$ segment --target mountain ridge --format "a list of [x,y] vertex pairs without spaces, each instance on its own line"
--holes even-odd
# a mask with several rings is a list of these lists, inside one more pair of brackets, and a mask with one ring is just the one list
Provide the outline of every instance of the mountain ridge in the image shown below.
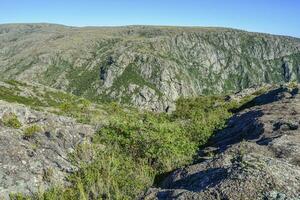
[[300,37],[288,35],[280,34],[275,34],[270,32],[266,32],[254,31],[244,29],[227,27],[217,26],[202,26],[174,25],[148,25],[138,24],[118,25],[103,25],[105,26],[97,25],[77,26],[61,24],[57,23],[39,22],[33,23],[29,23],[23,22],[25,23],[4,23],[0,24],[0,26],[51,26],[55,26],[68,28],[83,29],[91,29],[89,28],[96,29],[107,29],[130,28],[164,28],[169,29],[167,28],[180,29],[200,29],[207,30],[228,30],[237,31],[256,34],[270,35],[272,36],[287,37],[291,38],[298,39],[300,40]]
[[206,94],[217,94],[238,91],[251,86],[267,83],[281,83],[300,80],[300,39],[289,37],[247,32],[233,29],[214,28],[164,27],[137,26],[131,27],[74,28],[58,25],[22,24],[20,30],[17,25],[0,26],[0,70],[2,79],[15,79],[40,83],[97,101],[115,101],[155,111],[169,111],[173,110],[175,100],[181,97],[195,96]]
[[0,150],[0,198],[11,199],[128,199],[142,198],[147,199],[189,198],[226,199],[264,199],[268,200],[298,198],[300,174],[297,153],[299,149],[299,101],[300,61],[300,40],[295,38],[240,31],[232,29],[160,27],[139,26],[111,28],[76,28],[46,24],[0,25]]

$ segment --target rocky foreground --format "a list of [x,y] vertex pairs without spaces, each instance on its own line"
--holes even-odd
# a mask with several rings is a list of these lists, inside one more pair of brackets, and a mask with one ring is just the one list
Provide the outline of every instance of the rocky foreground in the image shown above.
[[147,200],[154,199],[255,199],[281,200],[290,199],[300,199],[300,106],[300,99],[299,88],[290,89],[283,87],[270,91],[258,97],[243,107],[244,109],[236,114],[230,119],[226,128],[218,132],[210,141],[208,146],[198,154],[203,161],[177,170],[170,175],[156,188],[149,189],[143,199]]
[[[254,87],[226,97],[221,101],[201,101],[204,108],[213,110],[204,114],[211,119],[205,122],[212,123],[212,112],[218,111],[208,106],[218,107],[218,103],[238,103],[238,106],[232,106],[230,113],[235,113],[226,124],[225,128],[217,132],[204,147],[200,149],[193,164],[176,170],[160,181],[155,181],[155,186],[147,190],[152,185],[154,177],[144,173],[151,165],[145,167],[139,162],[132,162],[130,155],[122,152],[133,149],[130,142],[137,140],[135,144],[141,144],[134,157],[145,148],[162,151],[168,154],[159,154],[158,159],[162,159],[161,163],[172,161],[165,159],[174,156],[173,160],[190,159],[162,172],[168,172],[181,166],[189,164],[197,150],[196,143],[193,151],[189,151],[186,156],[176,153],[183,148],[189,150],[194,143],[184,138],[185,132],[174,129],[177,125],[161,117],[157,121],[166,120],[157,125],[154,117],[149,122],[134,109],[124,108],[124,112],[114,105],[97,105],[72,95],[37,84],[30,84],[13,81],[0,82],[0,199],[7,199],[16,194],[33,199],[92,199],[104,198],[113,199],[132,199],[143,194],[142,199],[242,199],[293,200],[300,199],[300,102],[299,85],[292,84],[281,86],[266,85],[262,88]],[[114,118],[125,113],[126,118],[117,118],[120,122],[144,120],[138,127],[128,123],[124,126],[114,126]],[[128,143],[119,151],[112,151],[111,147],[123,135],[127,136],[133,133],[132,137],[124,137]],[[105,186],[110,189],[112,179],[117,185],[116,190],[105,190]],[[167,124],[172,128],[170,133],[160,127]],[[135,140],[140,134],[147,139]],[[129,192],[140,186],[133,195]],[[182,120],[177,123],[188,123],[188,120]],[[105,131],[112,134],[109,137],[105,135]],[[37,198],[37,195],[50,195]],[[191,105],[186,98],[185,104]],[[50,190],[59,186],[57,191]],[[165,142],[156,144],[157,140]],[[156,132],[153,126],[159,127]],[[176,112],[180,113],[179,105]],[[74,180],[80,180],[78,185]],[[183,141],[189,142],[176,144]],[[155,172],[159,177],[160,172]],[[222,110],[222,116],[226,110]],[[152,133],[147,132],[150,128]]]
[[[10,103],[4,101],[0,101],[0,116],[1,120],[0,129],[0,198],[8,198],[9,194],[13,193],[32,194],[45,189],[52,185],[59,184],[66,184],[66,176],[78,169],[71,163],[68,154],[74,151],[77,145],[84,142],[89,142],[91,136],[95,131],[92,126],[77,123],[74,119],[43,112],[39,112],[22,105]],[[10,116],[16,116],[19,122],[21,127],[17,129],[13,127],[8,127],[3,125],[4,119]]]

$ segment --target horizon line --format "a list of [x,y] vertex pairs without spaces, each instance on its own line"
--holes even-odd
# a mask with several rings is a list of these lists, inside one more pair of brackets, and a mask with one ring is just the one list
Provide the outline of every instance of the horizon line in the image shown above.
[[289,37],[293,38],[300,39],[300,36],[282,34],[278,33],[265,32],[261,31],[257,31],[249,30],[244,28],[236,27],[229,27],[214,25],[187,25],[183,24],[177,25],[155,24],[126,24],[120,25],[122,24],[116,25],[69,25],[61,23],[51,22],[6,22],[4,23],[0,23],[0,27],[2,25],[24,25],[29,24],[36,25],[40,24],[49,25],[55,25],[68,27],[73,28],[116,28],[140,26],[141,28],[142,26],[149,27],[156,27],[169,28],[167,27],[174,28],[214,28],[225,29],[229,29],[246,32],[253,33],[265,34],[279,36]]

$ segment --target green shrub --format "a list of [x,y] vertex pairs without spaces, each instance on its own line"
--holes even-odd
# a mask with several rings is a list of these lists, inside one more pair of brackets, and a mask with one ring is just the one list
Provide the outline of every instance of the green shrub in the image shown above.
[[186,137],[186,133],[179,123],[171,122],[166,117],[148,113],[139,114],[133,115],[124,113],[112,119],[108,125],[100,129],[98,133],[97,142],[101,143],[117,145],[125,153],[133,158],[137,161],[143,160],[156,170],[160,172],[171,170],[181,165],[191,161],[191,156],[195,153],[197,145]]
[[[217,130],[223,127],[226,121],[233,114],[229,111],[239,106],[237,102],[226,102],[223,97],[213,96],[203,96],[203,97],[191,98],[186,99],[182,98],[177,101],[176,111],[170,115],[142,111],[132,108],[125,108],[116,103],[112,103],[103,105],[107,114],[106,122],[94,136],[92,145],[83,143],[76,148],[75,152],[70,155],[72,162],[79,170],[67,177],[71,184],[68,188],[58,187],[54,187],[44,192],[37,194],[33,199],[63,199],[134,199],[153,184],[155,177],[185,165],[190,164],[197,153],[198,148],[204,145],[212,134]],[[77,104],[70,102],[65,102],[61,104],[60,109],[68,115],[83,121],[91,116],[97,116],[97,112],[90,108],[90,103],[80,99]],[[30,128],[28,132],[29,138],[34,132],[38,132],[36,128]],[[50,178],[46,175],[46,179]]]
[[9,127],[17,129],[21,127],[22,125],[20,121],[19,121],[17,116],[13,113],[7,113],[9,114],[4,114],[2,118],[2,121],[3,125]]
[[91,116],[91,112],[89,109],[90,105],[91,107],[91,102],[85,99],[82,98],[77,101],[65,102],[59,105],[59,108],[61,112],[60,114],[75,118],[79,123],[83,123],[87,124],[90,123]]
[[[152,184],[153,180],[153,170],[145,163],[141,161],[137,162],[131,157],[123,153],[122,150],[115,146],[108,146],[99,149],[96,144],[92,149],[93,159],[90,163],[85,160],[76,163],[80,170],[73,175],[68,179],[73,183],[73,190],[77,197],[76,199],[90,199],[87,197],[94,197],[91,199],[133,199],[139,195],[144,189]],[[80,146],[74,155],[77,161],[80,160],[83,146]]]
[[288,86],[288,88],[292,90],[293,89],[294,89],[298,87],[298,83],[295,81],[291,81],[293,82],[289,82],[287,86]]
[[71,102],[66,102],[62,103],[59,107],[61,111],[66,113],[71,111],[73,106]]
[[79,109],[84,112],[87,112],[90,106],[91,106],[91,102],[89,100],[82,98],[80,98],[77,103]]
[[[133,159],[122,152],[118,147],[108,146],[104,148],[99,148],[99,145],[82,144],[77,147],[75,152],[71,156],[75,165],[80,169],[76,172],[67,178],[72,183],[70,187],[65,188],[59,187],[54,187],[44,192],[40,192],[31,199],[48,200],[91,199],[135,199],[145,188],[150,186],[153,182],[154,172],[146,163],[133,161]],[[89,160],[86,160],[87,149],[93,159]]]
[[10,193],[9,195],[9,199],[12,200],[29,200],[32,198],[28,197],[27,197],[20,193]]
[[34,97],[25,97],[21,95],[20,94],[21,89],[19,87],[15,86],[11,88],[7,88],[2,86],[0,86],[0,99],[9,102],[14,102],[19,103],[30,106],[34,107],[38,106],[42,106],[43,105],[41,101],[38,98]]
[[[101,128],[94,137],[92,145],[80,145],[75,152],[71,156],[73,163],[80,169],[68,178],[72,182],[72,187],[59,190],[52,190],[45,192],[43,197],[48,194],[54,199],[58,198],[63,199],[134,199],[152,184],[156,176],[173,170],[181,166],[191,163],[197,152],[198,147],[204,145],[215,130],[223,127],[226,121],[231,115],[229,110],[237,105],[236,103],[226,102],[223,97],[215,97],[211,96],[178,100],[176,110],[172,115],[160,114],[149,112],[140,112],[135,109],[124,109],[116,103],[108,104],[107,111],[111,116],[107,119],[108,123]],[[64,198],[57,194],[65,194]]]
[[202,97],[192,98],[186,99],[181,97],[176,103],[176,111],[172,114],[171,118],[176,121],[181,120],[190,140],[196,142],[200,146],[204,145],[212,134],[217,130],[222,128],[225,124],[226,120],[232,115],[230,110],[238,105],[234,102],[226,102],[223,97],[219,96],[204,96]]
[[40,126],[36,125],[31,125],[33,126],[30,126],[26,128],[25,129],[23,135],[25,139],[28,139],[34,137],[35,134],[42,131],[42,128]]

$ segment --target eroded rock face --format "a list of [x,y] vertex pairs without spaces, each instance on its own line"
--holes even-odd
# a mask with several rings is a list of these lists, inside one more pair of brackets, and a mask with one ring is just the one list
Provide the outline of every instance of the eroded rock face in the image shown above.
[[150,188],[143,199],[257,199],[300,199],[300,163],[299,159],[300,151],[300,96],[298,92],[299,88],[290,89],[283,87],[271,91],[256,98],[247,106],[244,106],[246,109],[236,114],[229,120],[227,128],[217,133],[210,141],[208,146],[198,153],[202,161],[198,163],[175,171],[162,182],[159,188]]
[[[0,25],[0,78],[9,78],[37,82],[82,96],[100,100],[112,100],[134,105],[151,110],[164,111],[173,106],[176,99],[181,96],[196,96],[202,94],[218,94],[222,92],[237,91],[256,85],[264,83],[281,83],[300,80],[299,68],[300,58],[300,40],[296,38],[270,35],[223,28],[195,28],[134,26],[114,28],[78,28],[45,24],[16,24],[12,25]],[[138,86],[132,91],[127,90],[130,85]],[[150,98],[144,98],[139,94],[143,94]]]
[[[0,199],[6,199],[10,193],[18,192],[25,194],[31,194],[57,184],[62,185],[68,184],[65,179],[67,175],[77,170],[72,164],[68,156],[69,153],[73,152],[76,146],[84,142],[89,142],[94,130],[92,126],[76,123],[73,119],[42,112],[35,111],[23,106],[0,101],[0,120],[9,113],[15,114],[23,126],[17,129],[6,127],[2,122],[0,125]],[[42,128],[31,136],[26,138],[24,134],[26,128],[34,125]]]

